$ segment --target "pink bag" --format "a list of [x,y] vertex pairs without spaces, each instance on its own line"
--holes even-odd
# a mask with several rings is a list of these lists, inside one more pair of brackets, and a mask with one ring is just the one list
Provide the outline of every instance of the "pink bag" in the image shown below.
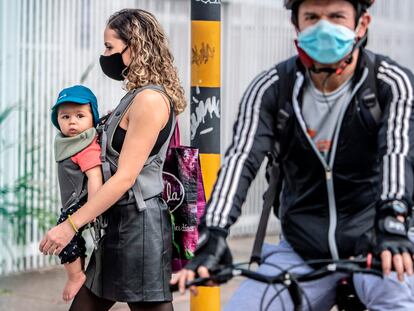
[[198,239],[198,231],[197,226],[204,211],[206,202],[203,183],[198,149],[180,145],[180,137],[179,128],[177,123],[167,151],[166,159],[164,165],[163,176],[164,186],[163,197],[170,209],[173,231],[173,253],[172,266],[173,272],[180,270],[194,255],[194,253]]

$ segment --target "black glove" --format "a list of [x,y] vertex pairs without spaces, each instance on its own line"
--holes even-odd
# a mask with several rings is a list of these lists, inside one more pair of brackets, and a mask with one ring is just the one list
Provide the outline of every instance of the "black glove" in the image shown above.
[[226,239],[226,234],[223,230],[219,229],[211,228],[204,228],[200,233],[200,234],[194,258],[185,266],[185,268],[196,272],[199,266],[204,266],[211,272],[213,272],[219,268],[219,265],[227,266],[232,264],[232,256],[227,244]]
[[[399,201],[392,201],[386,203],[379,208],[376,219],[376,242],[374,248],[374,255],[380,255],[382,251],[387,250],[391,251],[392,254],[400,254],[407,252],[413,255],[414,253],[414,245],[408,238],[409,221],[410,217],[408,209],[405,204]],[[397,219],[398,215],[404,217],[404,223]]]

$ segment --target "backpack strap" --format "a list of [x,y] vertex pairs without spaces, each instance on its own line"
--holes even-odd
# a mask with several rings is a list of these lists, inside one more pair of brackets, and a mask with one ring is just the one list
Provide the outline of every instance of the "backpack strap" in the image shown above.
[[[268,153],[268,163],[266,169],[266,175],[268,182],[268,187],[264,195],[263,207],[250,259],[250,264],[254,263],[261,264],[262,260],[261,256],[263,243],[266,233],[268,220],[273,206],[276,216],[278,215],[279,203],[279,197],[282,185],[283,175],[283,171],[279,163],[281,156],[280,135],[276,134],[274,150]],[[295,63],[297,57],[293,57],[285,62],[278,66],[278,73],[279,77],[276,97],[277,101],[276,133],[279,133],[285,130],[289,116],[283,108],[290,101],[290,97],[292,93],[295,79],[296,69]]]
[[361,105],[361,111],[366,114],[366,119],[368,123],[368,128],[377,128],[381,121],[382,115],[382,110],[379,101],[377,83],[377,76],[379,64],[379,60],[377,56],[372,52],[368,50],[363,50],[365,57],[365,62],[368,69],[368,75],[363,85],[357,93],[358,100]]
[[262,262],[261,256],[263,243],[265,238],[268,221],[273,204],[274,206],[275,199],[278,195],[279,184],[281,184],[282,177],[280,167],[270,152],[268,155],[269,161],[266,170],[269,174],[269,184],[264,196],[263,208],[261,214],[258,227],[255,238],[252,251],[250,258],[250,264],[254,263],[261,264]]

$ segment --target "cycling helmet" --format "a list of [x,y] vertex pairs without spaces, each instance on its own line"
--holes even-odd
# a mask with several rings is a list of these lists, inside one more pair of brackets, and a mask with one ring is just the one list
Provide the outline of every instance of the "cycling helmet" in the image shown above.
[[[358,4],[358,3],[364,7],[364,9],[368,9],[375,1],[376,0],[346,0],[351,2],[354,4]],[[292,9],[294,5],[304,1],[305,0],[284,0],[284,4],[285,6],[288,10],[292,10]]]
[[[358,24],[358,20],[362,15],[375,1],[376,0],[345,0],[351,2],[354,6],[356,10],[356,14],[355,21],[356,25]],[[287,9],[292,11],[291,18],[292,23],[297,26],[298,25],[297,18],[298,8],[300,3],[304,1],[305,0],[284,0],[284,5]]]

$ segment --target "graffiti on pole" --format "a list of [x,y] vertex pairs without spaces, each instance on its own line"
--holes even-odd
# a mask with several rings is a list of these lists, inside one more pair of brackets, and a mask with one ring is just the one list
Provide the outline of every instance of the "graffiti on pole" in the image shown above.
[[202,41],[200,49],[198,48],[196,44],[192,49],[191,54],[191,63],[196,65],[199,66],[202,64],[206,64],[209,60],[210,58],[214,58],[215,52],[215,48],[210,46],[210,44],[203,42]]
[[[190,132],[190,137],[192,142],[197,142],[196,146],[213,145],[213,149],[219,149],[220,144],[216,137],[215,130],[219,131],[220,127],[220,101],[218,88],[205,88],[195,87],[192,91],[192,96],[191,113],[190,117],[191,121]],[[203,148],[201,146],[200,148],[201,153]]]

